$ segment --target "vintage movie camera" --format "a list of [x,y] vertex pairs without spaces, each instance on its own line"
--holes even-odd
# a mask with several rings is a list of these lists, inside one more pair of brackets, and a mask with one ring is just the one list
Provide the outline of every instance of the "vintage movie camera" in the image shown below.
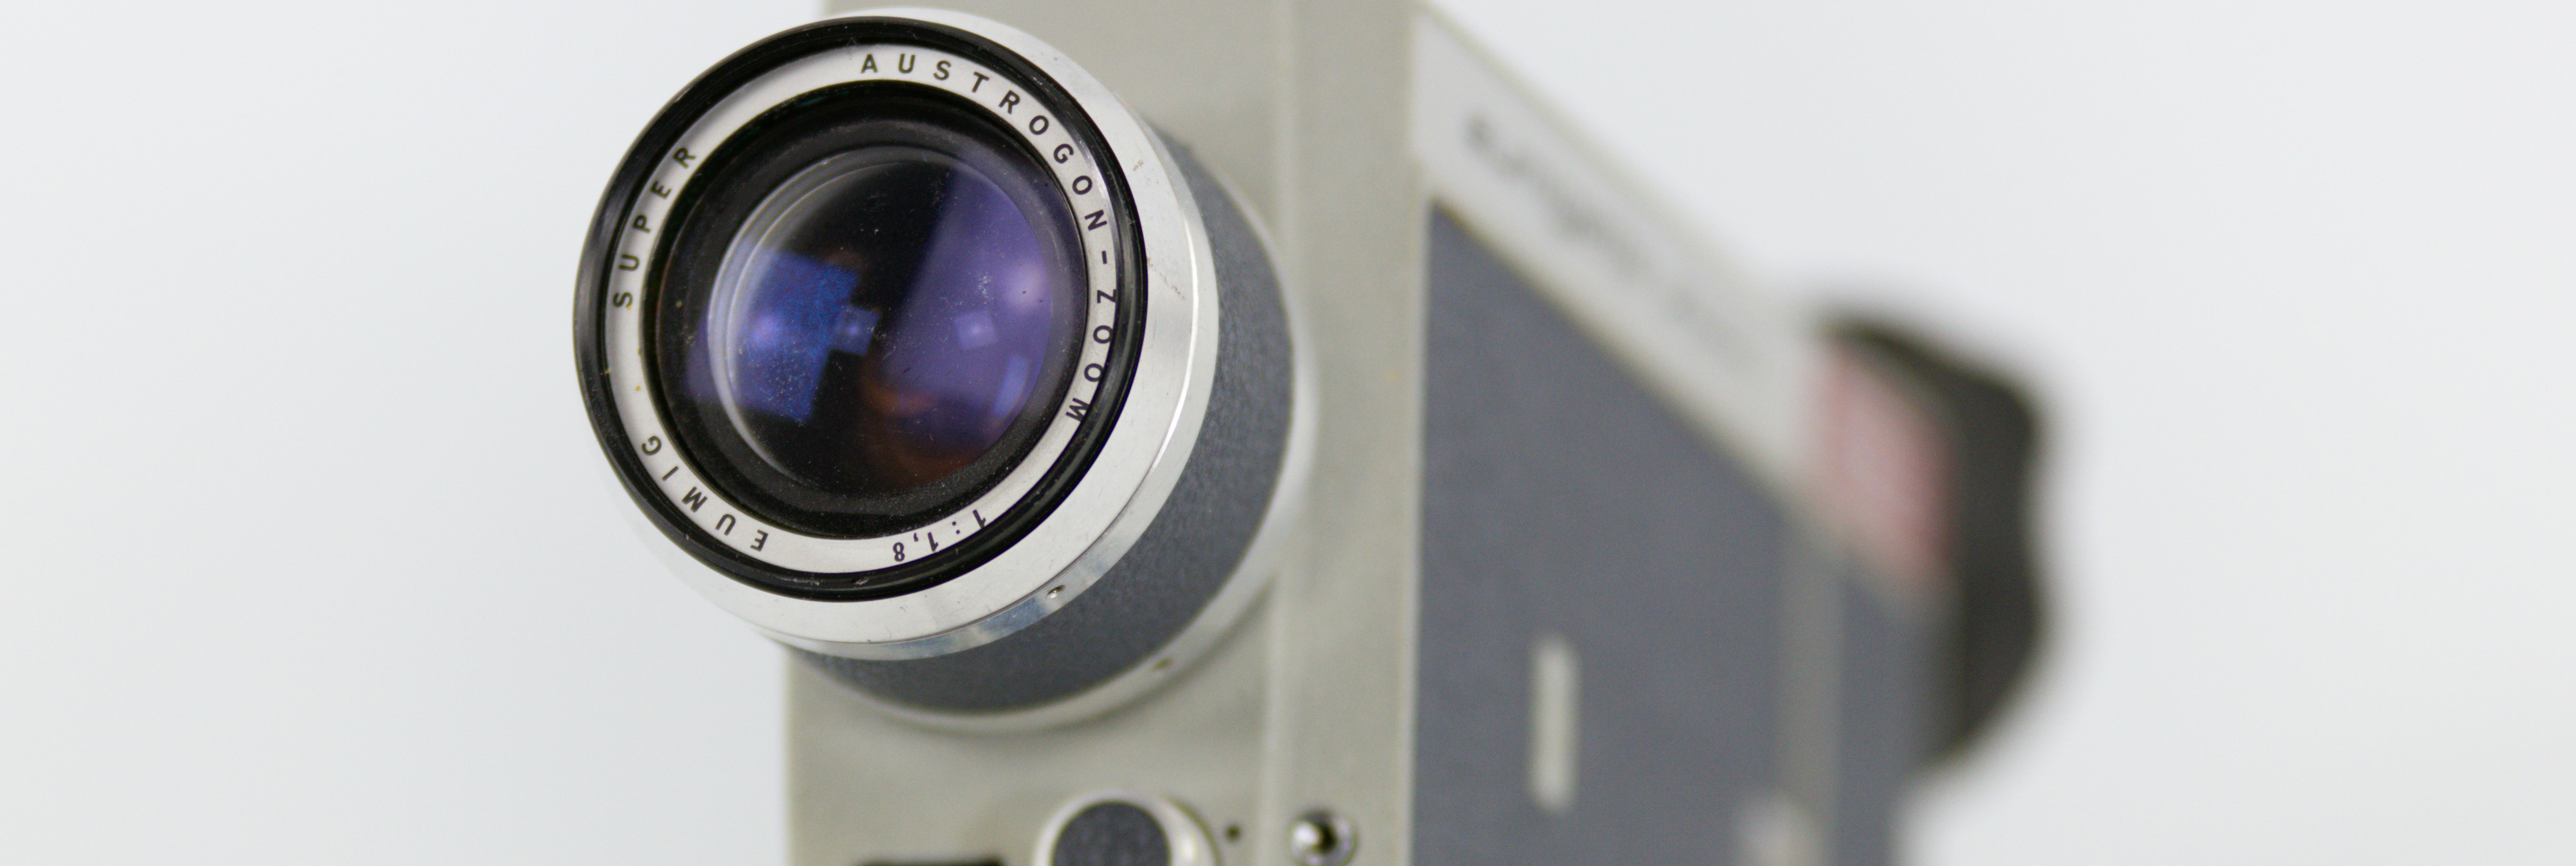
[[574,329],[581,388],[604,451],[654,546],[686,583],[788,648],[791,859],[815,866],[1181,864],[1882,863],[1908,778],[1975,735],[2028,664],[2040,619],[2026,530],[2035,413],[2012,384],[1884,323],[1819,313],[1766,294],[1715,256],[1434,12],[1405,0],[1053,3],[981,0],[950,8],[849,11],[761,40],[714,65],[649,122],[609,183],[581,262]]

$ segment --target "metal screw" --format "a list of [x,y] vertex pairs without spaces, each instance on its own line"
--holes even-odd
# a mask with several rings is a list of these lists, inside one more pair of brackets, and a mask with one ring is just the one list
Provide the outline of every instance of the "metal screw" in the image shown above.
[[1328,810],[1317,809],[1303,814],[1289,826],[1288,842],[1292,860],[1302,866],[1341,866],[1350,860],[1357,847],[1357,831],[1348,821]]

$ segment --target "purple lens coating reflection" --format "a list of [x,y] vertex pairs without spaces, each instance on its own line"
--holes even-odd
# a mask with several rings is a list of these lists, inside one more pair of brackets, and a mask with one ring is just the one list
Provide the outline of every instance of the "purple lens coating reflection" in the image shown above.
[[844,153],[810,167],[782,185],[738,234],[707,310],[701,358],[712,366],[713,395],[737,431],[771,466],[815,488],[864,495],[895,493],[938,483],[993,450],[1020,422],[1048,411],[1031,399],[1062,384],[1079,324],[1067,243],[1042,236],[1026,208],[984,171],[946,154],[909,146],[880,146]]

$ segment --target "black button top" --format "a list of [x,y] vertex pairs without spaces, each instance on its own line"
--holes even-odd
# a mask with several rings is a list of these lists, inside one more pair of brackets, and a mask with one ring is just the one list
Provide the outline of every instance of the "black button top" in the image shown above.
[[1111,801],[1089,806],[1068,819],[1056,838],[1051,854],[1052,866],[1168,866],[1171,861],[1171,844],[1161,825],[1149,811],[1131,803]]

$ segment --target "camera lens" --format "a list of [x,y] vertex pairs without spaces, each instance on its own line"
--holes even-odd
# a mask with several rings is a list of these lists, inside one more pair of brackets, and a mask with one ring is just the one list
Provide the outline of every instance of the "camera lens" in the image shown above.
[[925,711],[984,714],[1085,696],[1106,707],[1152,683],[1163,668],[1203,647],[1253,599],[1301,488],[1293,346],[1275,272],[1245,212],[1185,148],[1146,125],[1078,66],[1023,32],[959,13],[916,11],[833,18],[785,31],[737,52],[689,84],[648,123],[610,181],[586,247],[574,314],[576,362],[595,431],[623,486],[677,552],[695,559],[683,580],[818,661],[852,687]]
[[725,458],[701,462],[765,517],[820,534],[852,537],[905,531],[978,494],[1010,471],[1037,437],[1069,378],[1082,328],[1081,271],[1073,218],[1039,159],[984,119],[931,94],[881,86],[793,105],[753,134],[738,156],[721,162],[677,245],[658,330],[665,404],[685,447]]

